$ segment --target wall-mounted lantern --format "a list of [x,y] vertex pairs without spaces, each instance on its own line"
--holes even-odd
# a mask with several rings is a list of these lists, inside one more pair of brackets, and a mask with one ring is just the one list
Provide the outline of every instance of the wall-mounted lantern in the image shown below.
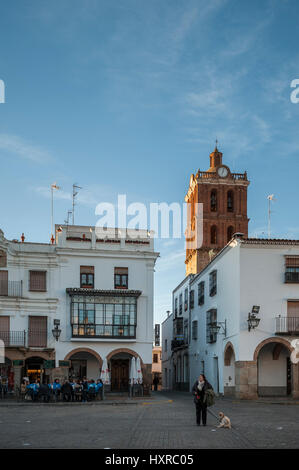
[[221,329],[222,329],[221,335],[222,333],[226,337],[227,328],[226,327],[226,318],[224,322],[215,322],[211,324],[210,323],[210,328],[209,328],[211,333],[217,335],[219,334]]
[[248,325],[248,331],[252,330],[250,329],[254,329],[259,326],[260,318],[257,318],[260,308],[260,306],[255,305],[252,307],[252,311],[248,313],[248,321],[247,319]]
[[52,333],[54,338],[57,342],[59,338],[61,333],[61,329],[59,328],[60,324],[60,320],[58,319],[54,319],[54,329],[52,329]]

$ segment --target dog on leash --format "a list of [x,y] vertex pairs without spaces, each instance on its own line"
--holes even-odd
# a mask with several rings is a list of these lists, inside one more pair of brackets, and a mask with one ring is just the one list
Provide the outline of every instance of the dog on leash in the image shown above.
[[230,419],[226,416],[225,416],[223,412],[219,412],[219,416],[220,424],[216,427],[221,428],[226,428],[231,429],[231,423]]

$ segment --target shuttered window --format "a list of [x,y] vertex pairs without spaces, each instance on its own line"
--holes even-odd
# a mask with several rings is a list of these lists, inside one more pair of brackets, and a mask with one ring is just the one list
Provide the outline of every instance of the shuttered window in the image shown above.
[[294,317],[299,318],[299,301],[288,301],[287,306],[287,313],[288,317]]
[[8,294],[8,271],[0,271],[0,295],[7,296]]
[[286,267],[298,267],[299,269],[299,256],[293,256],[291,257],[287,256],[286,255],[285,260]]
[[6,267],[7,265],[7,255],[5,251],[4,250],[0,250],[0,267]]
[[0,338],[4,343],[5,346],[9,346],[10,328],[10,317],[8,316],[0,316]]
[[47,347],[47,316],[29,316],[28,340],[28,347]]
[[47,290],[46,287],[46,271],[30,271],[29,274],[29,290],[32,291],[37,291],[44,292]]

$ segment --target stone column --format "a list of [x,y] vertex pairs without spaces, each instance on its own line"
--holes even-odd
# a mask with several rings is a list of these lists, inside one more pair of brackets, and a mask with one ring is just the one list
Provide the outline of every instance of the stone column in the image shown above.
[[292,397],[298,399],[299,399],[299,363],[295,364],[293,364],[291,365],[292,385]]
[[13,366],[14,380],[14,390],[16,394],[17,388],[18,386],[19,388],[21,384],[22,374],[22,367],[24,366]]
[[236,398],[243,399],[258,399],[258,390],[257,367],[257,361],[235,361],[235,392]]

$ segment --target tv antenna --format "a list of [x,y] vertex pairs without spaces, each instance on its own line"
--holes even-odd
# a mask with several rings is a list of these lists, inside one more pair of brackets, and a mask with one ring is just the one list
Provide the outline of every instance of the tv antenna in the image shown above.
[[75,211],[75,199],[78,194],[78,191],[76,191],[83,188],[79,186],[75,183],[73,185],[72,202],[72,225],[76,224],[75,223],[74,215]]
[[72,214],[72,210],[68,210],[67,215],[67,217],[64,222],[65,222],[66,225],[69,225],[70,223],[70,218]]
[[267,196],[268,202],[268,237],[270,240],[271,236],[271,212],[272,214],[271,207],[271,202],[276,201],[276,198],[274,198],[274,194],[272,194]]

